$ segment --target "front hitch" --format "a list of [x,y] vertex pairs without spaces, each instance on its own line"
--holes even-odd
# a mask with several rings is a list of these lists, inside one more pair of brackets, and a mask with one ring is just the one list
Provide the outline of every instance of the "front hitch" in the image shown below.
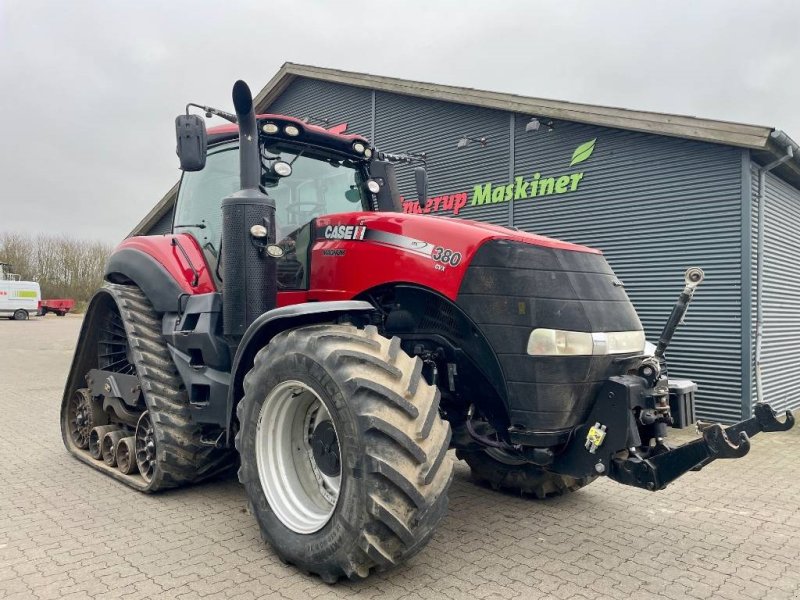
[[698,470],[717,459],[738,458],[745,456],[750,448],[750,438],[761,432],[789,431],[794,425],[795,421],[790,411],[786,411],[784,421],[779,421],[776,414],[768,404],[760,403],[755,405],[754,416],[737,424],[724,428],[718,424],[698,423],[698,428],[702,433],[702,437],[675,448],[661,446],[661,450],[646,456],[638,452],[629,451],[626,456],[617,456],[612,459],[608,473],[609,477],[621,483],[654,491],[663,489],[671,482],[691,470]]
[[550,471],[575,478],[604,475],[621,483],[653,491],[663,489],[674,480],[692,470],[698,470],[717,459],[741,458],[750,451],[750,438],[761,432],[787,431],[793,427],[795,419],[788,410],[782,422],[768,404],[759,403],[754,406],[754,416],[729,427],[714,423],[696,422],[701,437],[678,447],[670,447],[666,441],[668,427],[676,425],[681,428],[694,421],[694,383],[682,380],[670,380],[667,374],[665,352],[677,327],[682,321],[695,290],[704,277],[701,269],[691,268],[685,272],[685,286],[663,330],[654,354],[637,356],[622,356],[618,360],[626,363],[627,374],[611,376],[603,382],[597,393],[592,407],[582,424],[571,431],[568,441],[545,464],[528,458],[531,454],[526,447],[521,452],[532,463],[541,464]]

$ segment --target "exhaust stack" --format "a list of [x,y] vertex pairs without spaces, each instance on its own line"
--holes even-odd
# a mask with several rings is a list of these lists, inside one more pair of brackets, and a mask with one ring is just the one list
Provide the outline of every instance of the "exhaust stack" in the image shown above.
[[[238,80],[233,87],[232,96],[239,128],[240,178],[241,189],[222,201],[223,230],[222,235],[223,321],[224,334],[238,342],[250,324],[260,315],[276,306],[277,287],[276,266],[273,258],[263,251],[264,245],[275,243],[275,202],[260,190],[261,165],[257,126],[251,91],[245,82]],[[263,225],[267,231],[266,241],[262,237],[256,245],[250,232],[253,225]]]

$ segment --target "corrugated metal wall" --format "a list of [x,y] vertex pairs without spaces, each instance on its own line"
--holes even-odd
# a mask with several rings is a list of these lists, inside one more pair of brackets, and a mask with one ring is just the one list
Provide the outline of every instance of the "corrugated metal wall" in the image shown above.
[[[797,227],[800,222],[800,192],[771,173],[766,174],[765,222],[762,306],[763,310],[762,379],[764,399],[778,409],[800,409],[800,395],[795,388],[791,370],[800,354],[800,279],[797,274],[800,261],[800,232]],[[757,200],[758,172],[753,170],[753,199]],[[754,218],[753,236],[754,248],[758,221]]]
[[[510,166],[510,118],[508,113],[475,107],[461,106],[456,109],[449,103],[380,92],[376,94],[375,146],[387,152],[426,152],[429,178],[429,197],[464,192],[471,194],[473,186],[490,181],[507,180]],[[508,226],[508,206],[502,203],[488,207],[463,207],[458,216],[464,218],[475,218]],[[398,166],[398,182],[405,197],[414,200],[413,167]],[[457,148],[458,140],[463,136],[486,139],[486,146],[472,140],[465,148]]]
[[311,123],[318,125],[324,125],[319,121],[327,119],[331,126],[348,123],[348,132],[370,137],[372,129],[371,98],[372,92],[364,89],[307,79],[296,79],[269,107],[269,112],[291,116],[302,119],[309,118]]
[[[374,143],[385,151],[428,152],[431,196],[464,191],[472,198],[473,186],[486,182],[505,186],[517,175],[530,179],[537,171],[543,178],[583,172],[576,190],[560,194],[465,208],[459,216],[508,225],[513,211],[513,225],[527,230],[601,248],[627,288],[651,340],[657,337],[681,288],[685,269],[697,265],[705,269],[707,277],[669,353],[672,375],[690,377],[699,383],[698,408],[699,417],[731,421],[741,418],[742,337],[741,278],[742,235],[742,150],[698,142],[555,121],[550,132],[545,121],[537,132],[524,132],[531,115],[519,115],[379,92],[374,94]],[[371,91],[297,79],[269,109],[297,116],[323,114],[334,121],[349,121],[352,130],[369,135],[373,105]],[[587,159],[570,167],[576,147],[595,139],[594,150]],[[467,148],[456,149],[457,140],[464,135],[489,139],[486,148],[473,141]],[[413,196],[410,168],[399,177],[405,194]]]
[[172,231],[174,207],[168,210],[147,232],[146,235],[160,235],[170,233]]
[[[698,416],[733,421],[741,417],[741,150],[685,140],[555,121],[551,132],[524,133],[525,118],[517,118],[515,173],[529,178],[536,171],[544,177],[584,172],[577,191],[514,202],[514,225],[523,229],[601,248],[618,276],[622,279],[651,340],[656,340],[682,287],[685,268],[700,265],[707,275],[668,353],[672,375],[691,378],[700,386],[697,400]],[[593,154],[583,162],[569,167],[572,155],[577,146],[595,139]]]

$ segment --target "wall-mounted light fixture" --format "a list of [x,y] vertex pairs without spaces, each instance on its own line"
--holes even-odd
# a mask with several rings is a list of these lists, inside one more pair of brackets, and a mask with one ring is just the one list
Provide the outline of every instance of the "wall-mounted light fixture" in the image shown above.
[[[531,117],[530,121],[526,124],[525,128],[525,132],[534,132],[539,131],[543,123],[536,117]],[[553,130],[553,121],[551,120],[543,124],[549,132]]]
[[486,147],[488,144],[488,140],[486,137],[482,137],[462,136],[457,143],[457,149],[461,149],[466,147],[472,142],[476,142],[480,143],[481,147]]

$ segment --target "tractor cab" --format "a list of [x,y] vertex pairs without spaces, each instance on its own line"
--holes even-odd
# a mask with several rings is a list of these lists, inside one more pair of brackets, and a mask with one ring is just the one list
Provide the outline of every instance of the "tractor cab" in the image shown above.
[[[391,162],[377,155],[367,140],[361,136],[343,134],[282,115],[262,114],[257,117],[259,154],[261,166],[259,188],[275,201],[275,241],[280,250],[277,262],[278,289],[305,289],[308,284],[308,253],[312,241],[312,221],[320,216],[367,211],[400,211]],[[178,194],[173,225],[173,233],[190,233],[199,243],[214,274],[220,256],[222,232],[222,213],[219,200],[240,189],[240,159],[238,126],[232,124],[213,127],[206,133],[207,151],[202,148],[202,128],[194,141],[193,147],[200,145],[199,153],[205,151],[205,158],[184,171]],[[182,131],[178,129],[180,151]]]

